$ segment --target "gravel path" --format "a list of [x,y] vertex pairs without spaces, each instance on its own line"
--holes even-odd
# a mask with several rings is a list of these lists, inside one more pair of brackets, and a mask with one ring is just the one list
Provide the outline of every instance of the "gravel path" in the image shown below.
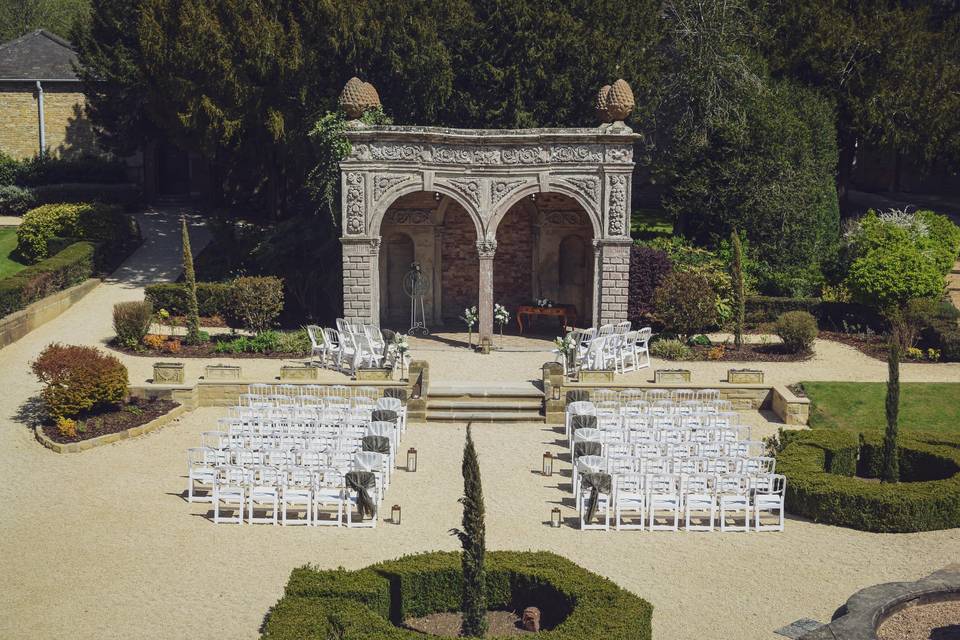
[[[183,502],[186,448],[199,445],[200,432],[213,426],[223,410],[205,407],[152,435],[74,455],[54,455],[31,442],[23,427],[8,425],[0,454],[6,478],[2,490],[8,516],[0,527],[0,557],[4,558],[4,586],[0,588],[0,610],[17,614],[0,617],[0,637],[96,639],[117,638],[255,638],[264,613],[279,599],[290,570],[305,563],[353,569],[411,552],[457,549],[457,542],[447,531],[459,524],[460,466],[464,424],[412,424],[403,445],[418,448],[421,468],[414,474],[398,471],[384,505],[402,505],[403,525],[384,523],[374,530],[211,524],[206,505]],[[582,532],[568,526],[557,530],[547,527],[551,507],[560,503],[567,522],[575,517],[569,493],[560,489],[570,483],[567,465],[550,479],[538,475],[542,451],[561,452],[560,434],[543,425],[479,425],[474,431],[482,467],[490,549],[553,550],[647,598],[655,605],[654,627],[656,640],[722,639],[770,640],[773,630],[804,616],[824,621],[856,590],[880,582],[917,579],[937,569],[960,548],[960,530],[900,535],[869,534],[790,519],[784,533],[753,534],[613,532]]]

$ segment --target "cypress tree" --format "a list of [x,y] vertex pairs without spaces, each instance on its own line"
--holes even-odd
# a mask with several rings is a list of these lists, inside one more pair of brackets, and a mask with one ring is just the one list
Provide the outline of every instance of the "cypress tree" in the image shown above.
[[888,359],[888,381],[885,408],[887,423],[883,444],[883,466],[881,478],[882,482],[897,482],[899,478],[898,448],[897,443],[899,403],[899,337],[895,331],[890,340]]
[[460,539],[462,547],[462,557],[463,585],[462,602],[463,620],[462,635],[470,637],[483,637],[487,630],[486,576],[484,567],[485,543],[484,507],[480,474],[476,452],[472,438],[470,425],[468,424],[462,464],[462,473],[464,481],[464,495],[459,501],[463,505],[462,528],[451,531]]
[[745,317],[745,290],[742,259],[742,249],[740,239],[735,229],[731,234],[732,260],[731,269],[734,303],[734,336],[735,346],[738,351],[741,347],[743,342],[743,332]]
[[200,328],[196,281],[187,223],[185,217],[181,217],[183,252],[183,265],[185,282],[187,287],[188,301],[187,326],[187,333],[186,340],[188,344],[196,344],[200,342]]

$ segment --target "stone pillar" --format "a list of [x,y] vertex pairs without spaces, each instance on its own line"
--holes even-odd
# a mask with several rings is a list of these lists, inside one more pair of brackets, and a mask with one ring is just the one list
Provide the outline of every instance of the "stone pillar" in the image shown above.
[[380,238],[342,237],[343,285],[343,310],[344,318],[354,319],[379,325],[379,258]]
[[434,227],[434,250],[433,273],[433,321],[435,326],[439,326],[443,325],[442,308],[443,303],[442,298],[443,293],[442,286],[442,259],[443,227],[440,225]]
[[477,240],[477,245],[479,260],[479,293],[478,297],[479,325],[479,340],[482,350],[488,350],[493,341],[493,306],[494,302],[493,281],[493,266],[497,243],[494,239]]
[[629,280],[630,252],[631,241],[627,239],[610,239],[597,242],[598,254],[597,289],[599,293],[599,298],[596,304],[598,312],[597,325],[619,322],[627,319]]

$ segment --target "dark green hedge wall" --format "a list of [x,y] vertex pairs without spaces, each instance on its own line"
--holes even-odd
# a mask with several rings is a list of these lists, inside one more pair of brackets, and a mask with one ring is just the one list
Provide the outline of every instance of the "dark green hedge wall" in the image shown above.
[[[442,552],[409,556],[352,572],[342,570],[322,571],[306,567],[294,571],[282,598],[270,612],[262,637],[266,640],[307,640],[333,637],[343,640],[410,640],[422,638],[422,634],[394,626],[406,618],[459,609],[462,579],[459,554]],[[550,640],[584,640],[598,638],[617,640],[648,640],[652,637],[651,626],[652,606],[609,581],[551,553],[492,552],[487,555],[488,582],[486,589],[490,608],[538,606],[541,611],[543,625],[554,628],[541,631],[538,636]]]

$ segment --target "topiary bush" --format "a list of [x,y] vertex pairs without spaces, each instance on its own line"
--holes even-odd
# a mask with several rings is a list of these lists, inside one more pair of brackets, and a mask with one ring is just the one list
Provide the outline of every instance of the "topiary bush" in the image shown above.
[[48,245],[54,237],[63,237],[93,240],[104,244],[108,253],[119,253],[139,242],[139,233],[134,221],[117,206],[97,203],[77,203],[73,204],[51,204],[38,207],[27,212],[17,230],[17,251],[28,262],[34,263],[48,256]]
[[13,275],[0,280],[0,318],[21,309],[28,305],[49,295],[84,281],[94,273],[96,246],[89,242],[76,242],[53,256],[36,264],[29,266]]
[[232,302],[236,312],[246,329],[259,333],[263,332],[273,325],[283,309],[283,283],[281,279],[274,277],[243,277],[235,279],[232,283]]
[[[233,292],[233,284],[228,282],[197,282],[197,297],[199,312],[202,317],[209,317],[218,316],[234,324],[237,316],[232,312]],[[187,315],[189,306],[189,293],[186,283],[161,283],[145,287],[145,298],[152,303],[154,309],[166,309],[171,315],[182,316]]]
[[29,210],[35,206],[36,198],[30,190],[12,185],[0,186],[0,215],[22,216]]
[[93,347],[66,345],[55,343],[45,348],[30,367],[44,387],[40,394],[53,418],[72,417],[98,409],[121,403],[127,394],[128,386],[128,372],[116,357],[103,354]]
[[792,311],[783,314],[776,320],[775,331],[782,341],[785,349],[792,353],[808,352],[813,348],[814,342],[818,334],[817,322],[813,315],[805,311]]
[[661,285],[655,292],[654,301],[657,316],[668,332],[675,333],[684,339],[691,335],[704,332],[716,324],[716,294],[705,277],[696,273],[673,272],[666,277]]
[[864,478],[879,478],[882,469],[883,433],[879,430],[863,434],[823,429],[796,433],[777,455],[777,470],[787,477],[786,507],[789,512],[819,522],[873,532],[912,532],[955,528],[960,527],[960,435],[911,433],[899,436],[899,483],[867,483]]
[[670,257],[665,251],[644,245],[632,245],[630,252],[630,262],[628,300],[628,319],[635,323],[643,323],[653,311],[654,293],[673,269]]
[[136,349],[141,347],[144,338],[149,331],[153,316],[153,307],[149,301],[129,301],[115,304],[113,308],[113,325],[117,341],[122,345],[128,348]]
[[[308,567],[293,570],[282,599],[271,609],[263,629],[263,640],[318,640],[335,637],[341,640],[421,640],[424,634],[396,626],[408,618],[459,610],[463,578],[460,553],[438,552],[408,556],[351,572],[342,570],[322,571]],[[558,640],[584,640],[598,638],[617,640],[649,640],[652,636],[651,626],[652,606],[607,579],[592,573],[557,555],[545,552],[501,552],[489,552],[486,557],[486,594],[489,608],[521,609],[527,606],[536,606],[541,610],[543,629],[540,635]]]

